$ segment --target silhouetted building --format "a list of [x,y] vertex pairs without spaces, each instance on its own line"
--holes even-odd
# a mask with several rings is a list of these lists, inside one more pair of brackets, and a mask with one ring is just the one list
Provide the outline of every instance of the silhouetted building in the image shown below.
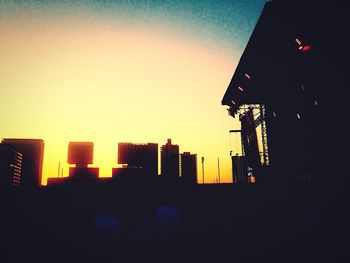
[[11,145],[1,143],[0,146],[0,188],[10,188],[13,186],[18,186],[20,183],[21,174],[22,160],[22,154],[16,148]]
[[196,154],[192,154],[189,152],[185,152],[179,156],[181,156],[181,174],[182,182],[188,184],[196,184],[197,182],[197,156]]
[[77,168],[78,167],[87,167],[88,165],[93,163],[93,150],[94,146],[93,142],[69,142],[68,149],[68,164],[75,164]]
[[[242,107],[260,104],[266,108],[265,118],[269,152],[269,167],[260,166],[256,172],[266,179],[273,178],[270,174],[275,174],[275,179],[292,182],[302,175],[316,175],[318,181],[324,183],[329,180],[325,178],[331,175],[337,163],[338,153],[336,146],[341,144],[334,142],[343,137],[338,134],[344,134],[343,118],[338,117],[347,110],[340,110],[339,105],[347,105],[340,102],[343,98],[347,98],[344,88],[347,84],[346,72],[348,61],[343,61],[344,55],[348,48],[343,40],[345,29],[345,23],[338,21],[338,14],[342,12],[341,3],[329,1],[267,1],[265,6],[240,60],[238,65],[222,100],[222,104],[228,106],[229,113],[234,117],[242,112]],[[249,158],[251,163],[257,163],[256,155]],[[329,43],[338,43],[336,47]],[[329,20],[331,14],[335,15]]]
[[112,177],[116,179],[119,178],[133,176],[143,175],[144,173],[144,172],[143,168],[127,167],[122,167],[120,168],[112,168]]
[[93,167],[70,167],[69,170],[69,177],[77,177],[94,178],[98,178],[99,176],[99,168]]
[[144,170],[144,174],[154,176],[158,175],[158,144],[152,143],[144,144],[122,143],[118,143],[118,164],[126,165],[130,168],[141,168]]
[[122,167],[116,168],[112,168],[112,181],[116,183],[126,183],[130,185],[142,185],[145,183],[149,183],[150,181],[148,180],[152,177],[147,176],[147,175],[144,168],[132,167],[124,166]]
[[169,140],[168,138],[167,144],[161,146],[161,175],[171,180],[177,180],[179,177],[179,146],[177,145],[173,145],[170,138]]
[[70,178],[68,177],[51,177],[47,179],[47,187],[53,186],[62,185]]
[[29,188],[41,186],[42,174],[42,169],[44,154],[44,141],[40,139],[24,139],[6,138],[2,140],[2,143],[8,144],[14,146],[22,155],[22,160],[21,175],[20,186],[25,188]]
[[93,163],[93,149],[94,145],[93,142],[69,142],[68,149],[68,164],[75,164],[75,167],[69,167],[69,177],[76,178],[99,178],[99,168],[88,167],[88,165]]
[[232,171],[233,183],[247,183],[248,181],[248,174],[246,162],[244,157],[242,156],[231,156],[232,164]]

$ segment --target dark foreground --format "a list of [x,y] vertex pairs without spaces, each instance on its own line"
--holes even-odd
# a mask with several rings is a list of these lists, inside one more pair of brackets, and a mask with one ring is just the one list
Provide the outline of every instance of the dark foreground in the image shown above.
[[191,187],[183,187],[155,186],[144,184],[137,186],[124,185],[92,187],[84,184],[33,191],[19,191],[2,192],[0,229],[1,233],[0,262],[73,262],[95,261],[123,262],[127,260],[139,262],[167,261],[196,262],[204,261],[217,262],[346,262],[348,257],[349,233],[349,222],[345,194],[341,187],[329,185],[326,190],[316,189],[306,182],[300,182],[290,186],[270,187],[262,185],[214,185]]

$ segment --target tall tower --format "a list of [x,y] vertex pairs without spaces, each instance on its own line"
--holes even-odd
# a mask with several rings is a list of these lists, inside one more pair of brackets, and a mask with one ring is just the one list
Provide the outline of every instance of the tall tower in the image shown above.
[[187,184],[197,184],[197,156],[196,154],[192,154],[189,152],[183,152],[185,153],[181,154],[181,173],[182,181]]
[[167,144],[161,146],[161,174],[166,178],[172,180],[177,180],[179,177],[179,146],[177,145],[173,145],[171,141],[171,139],[167,139]]
[[2,144],[3,143],[14,146],[22,155],[21,179],[20,184],[21,187],[28,188],[38,187],[41,186],[42,176],[42,170],[44,154],[44,141],[41,139],[24,139],[6,138],[2,140]]

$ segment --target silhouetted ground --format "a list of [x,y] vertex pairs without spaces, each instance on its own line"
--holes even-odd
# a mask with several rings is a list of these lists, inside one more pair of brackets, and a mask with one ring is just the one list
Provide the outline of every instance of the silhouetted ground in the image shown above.
[[211,185],[191,187],[174,187],[146,184],[133,186],[126,184],[115,185],[109,184],[95,186],[87,184],[80,184],[29,191],[21,190],[1,193],[1,262],[37,261],[44,262],[82,262],[87,260],[96,262],[122,259],[140,262],[151,260],[188,262],[188,260],[226,262],[344,262],[347,253],[343,247],[349,243],[349,218],[347,214],[345,191],[329,188],[321,194],[305,181],[286,187],[269,187],[262,185]]

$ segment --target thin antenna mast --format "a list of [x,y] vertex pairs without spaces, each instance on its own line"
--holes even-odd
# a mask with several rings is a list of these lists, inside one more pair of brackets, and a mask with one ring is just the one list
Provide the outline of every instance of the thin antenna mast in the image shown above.
[[220,174],[220,162],[218,157],[218,182],[221,183]]
[[202,166],[202,177],[203,179],[202,180],[204,185],[204,159],[206,158],[202,157],[201,156]]

